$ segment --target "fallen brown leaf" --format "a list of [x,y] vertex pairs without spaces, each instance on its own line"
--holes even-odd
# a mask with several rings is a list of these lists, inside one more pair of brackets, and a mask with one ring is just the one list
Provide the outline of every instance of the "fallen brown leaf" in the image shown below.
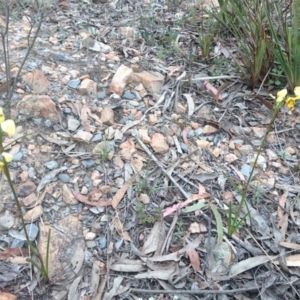
[[128,233],[128,232],[123,230],[123,225],[118,217],[114,217],[113,221],[115,229],[116,229],[117,233],[125,239],[125,240],[130,241],[131,241],[131,239]]
[[133,183],[137,176],[137,174],[134,175],[125,182],[124,186],[120,188],[114,196],[112,202],[112,207],[115,208],[116,208],[119,203],[130,186]]
[[0,260],[5,260],[10,257],[17,256],[29,256],[29,251],[27,249],[23,248],[6,248],[4,251],[0,252]]
[[72,191],[73,194],[77,200],[88,205],[99,207],[103,207],[107,206],[112,205],[112,201],[110,200],[103,199],[99,199],[96,201],[92,201],[88,200],[88,196],[84,196],[78,192],[73,190]]
[[199,255],[197,251],[195,249],[191,249],[187,251],[187,253],[189,257],[192,267],[195,272],[199,272],[201,271]]

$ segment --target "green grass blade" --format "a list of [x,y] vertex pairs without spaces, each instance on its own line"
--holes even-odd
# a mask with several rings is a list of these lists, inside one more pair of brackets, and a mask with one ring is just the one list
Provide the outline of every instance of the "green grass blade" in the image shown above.
[[184,213],[194,212],[194,211],[202,209],[206,207],[207,205],[207,203],[203,201],[201,202],[199,202],[192,205],[184,209]]
[[210,203],[209,204],[210,208],[211,208],[215,218],[217,226],[217,233],[218,237],[217,242],[218,245],[222,242],[223,238],[223,234],[222,219],[220,214],[217,208],[214,204]]

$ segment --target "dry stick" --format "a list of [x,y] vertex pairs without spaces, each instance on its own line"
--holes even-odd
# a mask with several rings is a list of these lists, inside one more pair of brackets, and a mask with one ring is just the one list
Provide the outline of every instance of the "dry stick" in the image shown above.
[[144,293],[149,294],[167,294],[165,293],[172,294],[187,294],[196,295],[215,294],[236,294],[244,292],[260,290],[258,289],[262,288],[257,286],[255,287],[243,288],[239,289],[225,290],[187,290],[189,291],[181,290],[154,290],[138,289],[134,288],[130,289],[130,292]]
[[[8,2],[5,6],[6,21],[5,28],[4,32],[1,32],[1,40],[3,49],[4,61],[5,66],[6,78],[7,83],[9,82],[10,78],[9,60],[8,57],[9,57],[8,52],[9,51],[8,46],[8,37],[7,32],[8,34],[9,20],[9,7]],[[8,94],[9,84],[7,84],[7,85],[7,91],[6,91]],[[6,36],[6,40],[5,42],[5,38]]]
[[39,20],[38,20],[36,32],[35,32],[32,40],[31,43],[29,41],[32,30],[34,26],[34,24],[32,24],[32,25],[29,32],[27,37],[28,39],[28,46],[29,46],[25,56],[17,73],[15,78],[14,79],[13,85],[7,97],[7,99],[11,99],[14,89],[15,91],[16,84],[21,72],[28,57],[34,45],[39,33],[42,23],[44,19],[44,14],[42,10],[39,10],[40,14],[39,15]]
[[160,252],[160,255],[163,255],[164,250],[168,251],[171,240],[172,234],[174,231],[174,229],[178,219],[178,210],[175,214],[174,219],[173,217],[172,223],[170,227],[167,235],[164,242]]

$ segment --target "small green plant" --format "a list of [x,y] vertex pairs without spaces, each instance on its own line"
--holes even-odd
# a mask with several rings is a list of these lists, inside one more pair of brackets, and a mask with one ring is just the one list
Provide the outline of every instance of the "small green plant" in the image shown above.
[[181,221],[179,221],[176,225],[175,231],[174,231],[173,235],[176,239],[180,239],[183,235],[183,222]]
[[106,137],[105,137],[103,142],[101,143],[100,152],[101,159],[104,161],[108,161],[110,159],[110,155],[111,149],[109,142],[108,142]]
[[272,69],[269,75],[270,75],[270,78],[268,82],[268,85],[279,86],[283,85],[282,84],[282,80],[286,77],[283,74],[283,70],[281,66]]
[[49,257],[50,237],[51,231],[48,232],[47,244],[47,248],[45,264],[42,257],[34,247],[32,243],[29,238],[22,212],[21,205],[18,199],[18,197],[11,179],[10,173],[8,167],[8,163],[13,160],[13,155],[9,153],[5,152],[3,144],[3,132],[12,137],[15,133],[15,129],[16,129],[14,121],[10,119],[6,120],[3,111],[0,106],[0,171],[3,172],[6,177],[11,190],[15,200],[20,217],[21,221],[22,227],[24,231],[27,242],[31,252],[38,260],[38,262],[32,259],[28,260],[36,267],[43,277],[46,283],[49,283]]
[[158,58],[162,59],[163,60],[167,58],[168,56],[168,50],[164,47],[160,45],[158,47],[157,54]]
[[[195,10],[191,8],[190,12],[192,17],[192,19],[197,31],[199,45],[201,50],[201,54],[202,58],[209,58],[210,54],[210,50],[212,43],[213,39],[215,35],[217,23],[213,18],[208,18],[208,19],[203,16],[201,17],[201,21],[199,25],[196,17]],[[202,8],[202,12],[205,13],[205,12]]]
[[[256,158],[253,165],[245,186],[241,192],[241,196],[242,196],[236,211],[234,213],[231,202],[229,206],[228,217],[228,234],[230,237],[237,231],[238,231],[242,224],[248,216],[251,217],[250,212],[248,208],[246,199],[255,170],[258,160],[266,141],[267,137],[271,130],[278,113],[283,104],[286,104],[289,109],[294,110],[294,104],[296,100],[300,100],[300,85],[299,87],[295,87],[294,92],[295,96],[293,97],[288,95],[287,89],[280,90],[276,96],[270,95],[275,101],[275,105],[274,105],[272,117],[267,127],[267,129],[260,146],[257,153]],[[242,209],[246,204],[247,210],[247,214],[241,217]]]
[[138,202],[136,204],[137,213],[140,219],[143,224],[152,224],[161,219],[162,217],[162,209],[159,207],[156,208],[152,215],[148,214],[145,209],[145,207],[142,203]]

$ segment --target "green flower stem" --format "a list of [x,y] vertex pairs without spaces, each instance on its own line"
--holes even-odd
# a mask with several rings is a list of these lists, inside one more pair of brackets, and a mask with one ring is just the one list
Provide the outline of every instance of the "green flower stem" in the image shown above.
[[[275,105],[273,112],[272,118],[267,127],[267,129],[263,139],[261,143],[252,168],[244,189],[242,194],[242,198],[238,206],[238,207],[237,211],[233,220],[232,219],[232,211],[230,206],[229,213],[229,219],[228,234],[230,238],[238,228],[241,223],[250,213],[246,200],[246,198],[249,188],[254,172],[259,157],[265,144],[268,135],[271,131],[274,122],[279,111],[281,107],[284,103],[286,101],[282,101],[280,102],[276,102]],[[242,219],[242,220],[239,219],[244,203],[246,204],[248,212],[247,213]]]

